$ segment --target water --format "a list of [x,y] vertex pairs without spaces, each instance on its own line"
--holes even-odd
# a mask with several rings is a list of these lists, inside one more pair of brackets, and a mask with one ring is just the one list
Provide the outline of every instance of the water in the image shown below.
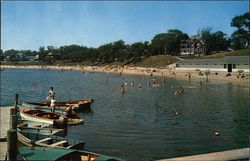
[[[125,159],[138,161],[151,160],[203,153],[240,148],[244,148],[249,146],[250,121],[249,113],[250,109],[249,104],[249,86],[229,83],[217,83],[211,82],[199,87],[199,82],[192,80],[191,82],[183,80],[177,80],[173,78],[166,78],[166,82],[164,85],[161,77],[156,77],[157,82],[161,84],[161,88],[153,88],[148,86],[147,82],[151,81],[152,77],[148,76],[123,75],[102,73],[84,74],[79,71],[67,71],[28,69],[6,69],[1,74],[1,106],[13,105],[15,92],[20,94],[20,102],[25,101],[44,101],[51,86],[55,89],[57,101],[70,100],[89,99],[93,98],[96,101],[91,105],[92,113],[82,113],[81,117],[85,119],[85,125],[73,126],[69,128],[69,135],[70,137],[87,141],[86,148],[88,150]],[[123,81],[129,83],[125,88],[126,93],[122,95],[119,91],[120,85]],[[184,94],[175,96],[174,92],[182,86],[185,90]],[[220,131],[220,136],[213,135],[213,131]],[[129,86],[132,80],[136,84],[133,88]],[[142,89],[137,88],[138,83],[142,83]]]

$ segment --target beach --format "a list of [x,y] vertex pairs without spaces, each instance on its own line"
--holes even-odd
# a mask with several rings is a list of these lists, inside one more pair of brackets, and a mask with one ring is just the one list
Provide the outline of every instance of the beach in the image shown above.
[[122,67],[118,66],[111,66],[107,65],[103,66],[52,66],[26,65],[1,65],[1,69],[5,69],[11,68],[15,69],[19,68],[32,69],[61,70],[61,71],[66,70],[79,70],[84,72],[88,74],[95,72],[116,73],[120,74],[120,75],[124,74],[143,75],[157,76],[168,77],[173,77],[177,79],[180,79],[189,80],[189,72],[190,74],[190,80],[194,79],[200,81],[198,80],[203,81],[207,79],[208,79],[208,81],[219,82],[228,82],[244,84],[249,84],[249,74],[244,76],[246,77],[238,79],[237,76],[238,73],[231,73],[231,76],[226,76],[227,72],[210,72],[210,73],[207,78],[204,71],[203,73],[202,71],[202,75],[198,75],[198,72],[193,70],[175,70],[175,68],[170,66],[168,66],[165,68],[156,68],[136,67],[126,66]]

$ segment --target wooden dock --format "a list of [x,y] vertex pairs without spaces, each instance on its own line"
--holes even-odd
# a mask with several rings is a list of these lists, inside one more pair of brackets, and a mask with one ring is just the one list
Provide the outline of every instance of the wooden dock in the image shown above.
[[238,149],[225,151],[209,153],[205,154],[203,154],[188,156],[175,158],[163,159],[157,161],[223,161],[242,160],[246,161],[250,159],[250,148],[244,148],[242,149]]
[[[10,109],[14,107],[15,106],[9,106],[7,107],[0,107],[0,138],[2,139],[7,138],[7,131],[9,130],[10,118]],[[3,141],[5,142],[0,142],[0,160],[4,160],[6,156],[7,148],[7,141]]]

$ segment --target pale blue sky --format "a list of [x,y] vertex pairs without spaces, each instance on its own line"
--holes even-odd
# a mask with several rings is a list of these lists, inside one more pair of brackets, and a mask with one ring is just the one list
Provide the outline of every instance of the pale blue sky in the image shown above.
[[195,35],[198,29],[206,27],[212,27],[214,31],[222,31],[230,35],[235,29],[230,26],[231,19],[235,16],[243,14],[248,11],[248,1],[193,1],[189,2],[181,1],[125,1],[77,1],[73,2],[65,1],[9,1],[2,2],[1,33],[1,47],[3,50],[14,49],[26,49],[37,50],[41,46],[45,46],[52,45],[56,47],[64,45],[76,44],[91,47],[97,47],[103,44],[115,41],[121,39],[130,44],[139,41],[150,41],[156,34],[165,32],[169,29],[178,29],[190,35]]

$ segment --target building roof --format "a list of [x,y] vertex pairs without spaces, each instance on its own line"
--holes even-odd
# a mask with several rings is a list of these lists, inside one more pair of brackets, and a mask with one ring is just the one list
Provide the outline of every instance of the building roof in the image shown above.
[[250,62],[249,64],[250,58],[250,56],[228,56],[218,59],[190,59],[180,60],[175,63],[177,64],[248,64],[249,66]]

